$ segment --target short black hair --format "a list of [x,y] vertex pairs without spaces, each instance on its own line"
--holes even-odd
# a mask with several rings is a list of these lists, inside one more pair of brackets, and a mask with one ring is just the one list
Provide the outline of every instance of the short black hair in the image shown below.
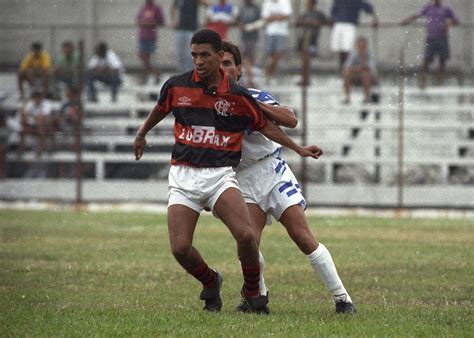
[[40,51],[42,48],[42,46],[41,42],[36,41],[32,43],[31,48],[34,51]]
[[100,41],[96,46],[96,54],[102,57],[105,57],[106,54],[108,49],[108,46],[106,42]]
[[70,47],[74,48],[74,43],[70,40],[66,40],[62,42],[62,46],[65,47],[67,46]]
[[195,33],[192,37],[191,41],[191,45],[194,44],[210,44],[215,51],[217,52],[222,50],[222,40],[219,34],[216,32],[212,30],[208,29],[201,29]]
[[242,58],[241,53],[238,46],[230,42],[226,41],[224,41],[222,45],[222,47],[223,51],[232,54],[236,66],[239,66],[241,63],[242,65]]
[[31,94],[31,97],[34,98],[39,98],[43,96],[42,92],[38,90],[34,90]]

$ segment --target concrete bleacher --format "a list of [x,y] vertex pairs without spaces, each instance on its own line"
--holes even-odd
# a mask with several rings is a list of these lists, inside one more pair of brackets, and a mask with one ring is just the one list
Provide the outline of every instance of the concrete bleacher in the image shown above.
[[[382,84],[378,90],[381,97],[379,104],[361,105],[362,95],[356,88],[353,94],[353,105],[341,105],[342,90],[340,80],[330,77],[308,88],[307,142],[324,148],[324,156],[318,161],[308,160],[307,165],[306,194],[311,205],[359,205],[392,206],[397,203],[399,147],[399,122],[398,87],[390,83]],[[405,93],[404,120],[404,182],[406,186],[404,200],[409,205],[422,206],[474,207],[474,88],[450,85],[443,87],[432,87],[422,90],[415,86],[407,86]],[[84,198],[91,201],[132,199],[166,201],[166,181],[173,139],[172,118],[167,118],[151,131],[147,139],[149,145],[141,162],[135,162],[132,143],[137,129],[153,106],[161,86],[154,85],[138,86],[131,77],[127,77],[117,103],[110,102],[109,93],[104,88],[99,95],[99,103],[85,103],[82,143],[83,175],[86,179]],[[7,159],[7,179],[0,183],[2,198],[38,198],[72,200],[74,195],[73,180],[76,157],[73,146],[74,138],[70,130],[57,131],[55,150],[39,159],[34,155],[31,139],[29,149],[20,158],[16,153],[18,135],[13,131],[9,136]],[[296,85],[297,77],[288,76],[283,82],[285,87],[276,85],[268,88],[282,103],[294,107],[301,118],[301,88]],[[11,94],[1,104],[12,120],[20,104],[13,88],[11,76],[1,75],[0,80],[11,85],[4,90]],[[297,175],[301,177],[302,160],[295,154],[285,151],[285,157]],[[286,130],[297,142],[302,143],[302,123],[294,130]],[[39,181],[30,171],[36,166],[44,169]]]

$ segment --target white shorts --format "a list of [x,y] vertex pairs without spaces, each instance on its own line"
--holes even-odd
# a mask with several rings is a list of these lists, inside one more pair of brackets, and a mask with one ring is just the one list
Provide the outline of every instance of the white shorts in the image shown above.
[[233,187],[239,189],[237,181],[235,177],[235,172],[232,167],[203,168],[199,168],[182,165],[172,165],[169,172],[168,179],[169,183],[168,192],[168,207],[172,205],[179,204],[184,205],[194,210],[199,213],[206,207],[213,209],[215,204],[222,193],[229,188]]
[[[242,194],[246,203],[253,203],[258,205],[268,216],[270,215],[279,220],[284,211],[289,207],[295,205],[300,205],[306,209],[306,202],[296,178],[289,167],[284,160],[271,156],[257,162],[253,165],[237,172],[237,178]],[[267,224],[271,224],[271,217],[267,217]]]
[[356,38],[356,25],[349,23],[335,23],[331,32],[330,47],[333,52],[347,52],[351,51],[354,47],[355,42]]

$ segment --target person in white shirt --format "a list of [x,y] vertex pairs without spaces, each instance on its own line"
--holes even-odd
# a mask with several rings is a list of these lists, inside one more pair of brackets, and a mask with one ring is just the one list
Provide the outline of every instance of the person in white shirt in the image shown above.
[[50,143],[49,148],[51,151],[54,143],[52,131],[52,108],[50,102],[43,98],[43,94],[39,91],[33,92],[30,100],[21,108],[20,113],[21,130],[20,133],[20,142],[18,152],[20,156],[25,149],[25,139],[26,135],[32,135],[37,138],[36,149],[35,149],[37,157],[40,157],[45,149],[46,138],[49,138]]
[[118,90],[122,82],[122,77],[124,72],[124,68],[123,64],[116,53],[108,48],[107,44],[104,42],[100,42],[95,49],[95,53],[89,61],[87,68],[87,96],[89,101],[93,102],[97,102],[97,90],[95,86],[95,82],[98,81],[102,82],[110,87],[112,102],[116,102],[117,98]]
[[[289,235],[298,247],[307,257],[311,266],[320,277],[331,294],[336,307],[336,313],[355,313],[356,309],[349,294],[342,283],[329,250],[317,240],[311,231],[308,221],[304,213],[306,202],[299,183],[287,163],[280,157],[281,149],[280,145],[270,140],[259,132],[250,131],[244,135],[241,161],[236,169],[236,176],[243,196],[253,220],[252,224],[258,245],[260,245],[261,235],[266,224],[271,224],[271,215],[286,228]],[[298,122],[292,108],[280,106],[279,102],[268,93],[250,87],[249,92],[258,101],[260,106],[269,119],[285,127],[294,128]],[[221,65],[228,76],[238,82],[242,73],[241,55],[238,47],[229,42],[224,42],[223,47],[225,53]],[[263,254],[259,250],[260,274],[259,287],[260,297],[268,304],[268,292],[263,275],[265,263]],[[243,301],[236,309],[241,312],[251,312]],[[269,306],[265,306],[263,313],[270,313]],[[317,158],[322,155],[322,150],[318,148]]]
[[268,58],[266,66],[266,75],[268,81],[274,77],[278,69],[278,66],[280,61],[284,55],[284,52],[287,46],[289,33],[289,20],[292,13],[292,9],[290,0],[265,0],[262,5],[261,17],[265,22],[265,53]]

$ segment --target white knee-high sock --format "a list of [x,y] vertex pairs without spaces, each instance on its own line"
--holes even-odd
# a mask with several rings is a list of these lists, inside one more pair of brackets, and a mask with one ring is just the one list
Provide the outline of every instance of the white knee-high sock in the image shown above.
[[320,242],[317,249],[309,255],[307,256],[313,269],[317,272],[323,281],[327,288],[332,294],[335,301],[344,300],[342,301],[352,302],[351,298],[344,287],[342,282],[338,274],[334,263],[330,253],[326,247]]
[[265,262],[263,254],[259,251],[260,272],[260,278],[259,283],[260,295],[262,295],[266,296],[268,291],[267,287],[266,287],[264,278],[263,274],[265,265]]

